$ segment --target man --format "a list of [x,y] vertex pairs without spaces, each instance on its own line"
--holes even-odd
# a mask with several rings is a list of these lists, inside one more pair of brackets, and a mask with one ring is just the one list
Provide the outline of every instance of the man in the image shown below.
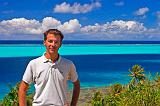
[[[63,35],[59,30],[55,29],[50,29],[44,33],[44,45],[46,48],[46,52],[42,56],[37,58],[30,61],[26,69],[21,82],[19,89],[19,106],[26,106],[26,92],[29,86],[29,84],[33,82],[35,87],[35,94],[33,100],[33,106],[76,106],[78,100],[80,89],[80,84],[78,78],[78,77],[74,64],[69,60],[62,57],[58,54],[58,51],[61,46],[63,38]],[[72,81],[74,86],[73,91],[71,103],[70,104],[68,98],[69,100],[67,89],[67,80],[71,80]]]

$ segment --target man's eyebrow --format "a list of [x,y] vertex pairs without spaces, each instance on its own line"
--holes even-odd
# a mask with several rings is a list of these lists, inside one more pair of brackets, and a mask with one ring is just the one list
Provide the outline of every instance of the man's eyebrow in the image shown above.
[[54,39],[48,39],[48,41],[60,42],[61,40],[56,39],[52,40]]

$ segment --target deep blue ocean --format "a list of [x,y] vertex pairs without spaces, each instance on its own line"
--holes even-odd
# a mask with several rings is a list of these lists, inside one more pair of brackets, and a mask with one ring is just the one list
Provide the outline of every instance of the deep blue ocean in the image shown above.
[[[144,69],[147,75],[150,71],[152,75],[153,74],[157,73],[155,72],[160,72],[160,54],[105,54],[107,55],[104,54],[100,55],[61,55],[64,57],[71,60],[75,63],[78,74],[81,84],[81,88],[90,87],[97,87],[110,85],[116,83],[126,84],[130,81],[130,77],[128,76],[129,72],[128,70],[132,68],[133,65],[137,64],[141,65]],[[35,58],[37,58],[37,56],[32,56],[34,57],[1,57],[0,60],[0,66],[1,68],[0,73],[1,71],[0,78],[0,98],[1,100],[8,91],[9,93],[9,89],[6,85],[10,84],[14,86],[17,82],[21,81],[24,72],[27,65],[29,61]],[[122,41],[101,41],[103,42],[97,41],[65,41],[65,44],[117,44],[160,44],[160,42],[158,41]],[[0,41],[0,44],[40,44],[43,42],[39,41]]]

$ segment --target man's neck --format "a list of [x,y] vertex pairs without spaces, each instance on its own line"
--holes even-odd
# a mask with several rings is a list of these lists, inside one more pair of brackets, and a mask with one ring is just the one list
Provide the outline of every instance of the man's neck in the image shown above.
[[50,54],[46,52],[45,55],[45,56],[47,59],[51,59],[53,63],[57,61],[59,57],[59,54],[58,53],[54,54]]

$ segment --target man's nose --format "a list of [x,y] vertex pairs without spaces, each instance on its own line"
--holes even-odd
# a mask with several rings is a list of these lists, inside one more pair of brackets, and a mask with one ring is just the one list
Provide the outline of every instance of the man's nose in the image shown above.
[[53,46],[57,46],[55,41],[54,41],[50,44]]

